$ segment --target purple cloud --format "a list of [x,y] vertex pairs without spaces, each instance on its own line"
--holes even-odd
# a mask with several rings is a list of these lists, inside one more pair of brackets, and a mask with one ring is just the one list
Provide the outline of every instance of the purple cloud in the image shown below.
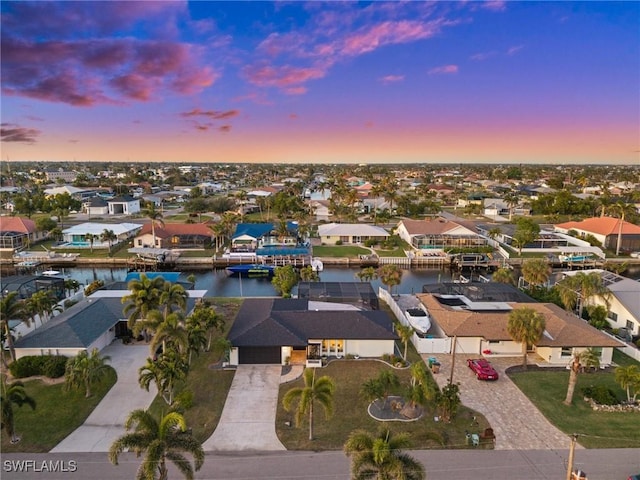
[[36,139],[42,132],[39,130],[31,128],[21,127],[19,125],[8,123],[2,123],[0,126],[0,139],[4,142],[16,142],[30,144],[36,143]]
[[246,79],[251,83],[257,86],[264,87],[276,87],[281,89],[286,93],[294,95],[306,92],[306,88],[301,85],[308,81],[324,77],[326,73],[325,69],[317,67],[294,67],[289,65],[281,66],[262,65],[260,66],[248,66],[243,69],[243,73]]
[[394,83],[400,82],[404,80],[404,75],[388,75],[383,77],[382,77],[378,80],[384,85],[388,85]]
[[223,119],[227,119],[235,117],[239,115],[239,110],[229,110],[225,111],[203,110],[196,108],[190,111],[182,113],[181,116],[186,117],[207,117],[216,120]]

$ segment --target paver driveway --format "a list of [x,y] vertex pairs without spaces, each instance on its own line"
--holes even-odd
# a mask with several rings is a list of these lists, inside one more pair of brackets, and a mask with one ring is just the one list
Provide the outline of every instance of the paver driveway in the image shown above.
[[263,451],[286,450],[277,437],[275,430],[275,425],[279,387],[282,369],[281,365],[239,365],[237,369],[221,415],[220,421],[212,436],[203,443],[204,451]]
[[124,345],[120,342],[115,342],[104,349],[101,353],[111,357],[110,365],[116,370],[118,378],[116,383],[98,405],[81,426],[74,431],[53,449],[51,453],[70,452],[107,452],[113,441],[125,432],[124,423],[131,410],[146,408],[150,405],[157,393],[155,386],[151,386],[148,392],[140,387],[138,381],[138,369],[143,366],[149,354],[149,345]]
[[[552,425],[505,374],[505,368],[520,363],[520,359],[515,357],[493,358],[489,360],[501,377],[495,382],[478,381],[467,365],[467,358],[475,358],[479,357],[457,354],[454,371],[454,383],[460,383],[460,396],[463,404],[483,414],[491,425],[496,436],[496,449],[568,449],[570,442],[569,437]],[[430,356],[436,357],[441,364],[440,373],[433,375],[441,388],[447,384],[451,368],[451,355],[422,355],[426,362]]]

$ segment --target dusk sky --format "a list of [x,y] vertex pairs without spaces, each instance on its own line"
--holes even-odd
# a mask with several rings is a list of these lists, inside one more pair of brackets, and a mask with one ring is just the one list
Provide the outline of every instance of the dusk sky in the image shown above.
[[99,161],[309,163],[589,163],[640,164],[640,2],[419,2],[116,2],[1,2],[2,161]]

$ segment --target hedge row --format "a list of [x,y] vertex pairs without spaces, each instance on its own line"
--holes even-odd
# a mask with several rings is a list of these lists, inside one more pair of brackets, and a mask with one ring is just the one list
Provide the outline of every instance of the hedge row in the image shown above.
[[66,364],[69,358],[64,356],[56,355],[45,355],[41,356],[28,356],[22,357],[10,364],[9,369],[14,378],[23,378],[33,376],[45,376],[51,378],[58,378],[64,376]]

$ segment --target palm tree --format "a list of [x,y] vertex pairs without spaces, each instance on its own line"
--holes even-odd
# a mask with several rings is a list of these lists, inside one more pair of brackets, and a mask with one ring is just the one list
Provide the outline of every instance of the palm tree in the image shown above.
[[541,338],[545,328],[545,320],[544,316],[535,310],[528,307],[516,308],[509,313],[509,318],[507,326],[507,331],[513,340],[522,344],[523,360],[523,368],[527,369],[527,351],[528,345],[535,345]]
[[583,272],[578,272],[574,275],[568,275],[556,284],[562,302],[566,309],[573,310],[578,304],[578,316],[582,318],[582,312],[585,305],[591,297],[600,297],[608,304],[611,293],[609,289],[603,284],[602,277],[598,272],[593,272],[586,274]]
[[158,349],[161,345],[163,354],[169,349],[173,349],[182,355],[186,353],[189,344],[187,332],[182,314],[178,312],[174,312],[163,318],[163,320],[157,324],[150,346],[152,356]]
[[201,352],[205,350],[208,344],[206,327],[197,318],[193,318],[193,316],[189,316],[186,320],[185,325],[187,336],[188,363],[190,366],[193,352],[197,355]]
[[[9,324],[10,320],[21,319],[28,321],[25,315],[25,310],[24,303],[20,299],[17,292],[14,291],[9,293],[0,299],[0,319],[2,332],[6,339],[10,352],[11,359],[15,361],[16,357],[11,328]],[[3,363],[6,367],[6,359],[3,350],[0,354],[2,358]]]
[[490,279],[494,282],[507,284],[511,285],[515,285],[515,281],[512,270],[509,268],[503,267],[505,268],[500,268],[495,271]]
[[305,387],[293,387],[283,396],[283,405],[286,411],[290,411],[293,401],[298,401],[295,418],[297,427],[299,426],[307,412],[309,416],[309,440],[313,440],[314,404],[316,401],[323,407],[326,417],[329,418],[333,412],[333,395],[335,391],[335,382],[328,376],[323,376],[317,379],[315,377],[315,369],[305,369],[303,376]]
[[381,428],[375,437],[364,430],[357,430],[351,433],[344,447],[344,452],[348,457],[352,457],[351,466],[351,475],[353,479],[402,480],[420,480],[425,478],[425,470],[421,464],[401,449],[410,447],[409,435],[405,433],[393,435],[388,428]]
[[315,271],[311,265],[308,265],[300,269],[299,273],[301,281],[308,282],[316,282],[320,280],[319,274]]
[[218,332],[223,332],[225,325],[225,321],[223,317],[217,314],[211,305],[206,302],[199,302],[195,307],[189,318],[191,321],[199,323],[209,333],[208,338],[207,346],[206,348],[208,352],[211,348],[211,345],[213,330],[218,330]]
[[164,307],[164,313],[165,319],[174,309],[176,307],[183,311],[186,309],[186,304],[188,295],[184,288],[180,285],[165,281],[161,288],[158,301],[160,307]]
[[163,214],[161,211],[157,210],[154,202],[149,202],[146,208],[142,210],[142,214],[147,218],[151,220],[152,237],[153,241],[153,247],[156,248],[157,247],[156,243],[155,226],[158,225],[164,228]]
[[110,360],[110,356],[101,356],[97,348],[94,348],[90,354],[85,350],[80,351],[74,358],[70,358],[67,362],[65,370],[65,389],[78,389],[84,387],[86,392],[85,397],[88,398],[91,396],[91,386],[106,375],[110,368],[105,362]]
[[117,236],[113,230],[105,229],[104,230],[100,236],[100,240],[103,242],[107,242],[108,244],[108,252],[110,256],[112,252],[112,246],[113,242],[118,240]]
[[622,233],[625,222],[625,218],[626,214],[633,213],[634,209],[632,205],[626,203],[621,201],[618,201],[613,205],[615,213],[619,215],[620,220],[619,221],[617,237],[616,248],[616,256],[619,256],[622,239]]
[[392,287],[399,285],[401,283],[402,275],[402,271],[397,265],[391,264],[387,264],[378,268],[378,276],[383,284],[387,286],[389,292],[391,295]]
[[574,351],[572,360],[570,364],[570,374],[567,392],[564,402],[565,405],[571,405],[579,372],[586,366],[592,366],[599,367],[599,355],[592,349],[588,349],[580,352]]
[[52,291],[48,290],[38,290],[32,294],[30,298],[27,301],[29,308],[36,312],[40,316],[41,325],[47,322],[52,314],[56,311],[62,311],[61,307],[57,305],[57,300]]
[[403,325],[399,323],[396,323],[395,330],[404,346],[403,358],[406,362],[407,358],[407,354],[408,344],[411,340],[414,333],[414,329],[409,325]]
[[298,276],[292,265],[287,265],[275,268],[274,275],[271,282],[278,293],[280,293],[283,298],[290,298],[292,289],[298,282]]
[[626,392],[628,403],[635,403],[638,394],[640,394],[640,372],[638,369],[637,365],[629,365],[627,366],[618,366],[615,370],[615,380]]
[[355,274],[355,275],[360,281],[365,282],[369,282],[378,278],[378,274],[375,268],[373,267],[365,267]]
[[73,279],[67,279],[64,281],[65,289],[70,296],[71,292],[76,293],[80,288],[80,284],[77,280]]
[[527,283],[536,287],[542,286],[548,282],[552,270],[550,265],[543,259],[529,259],[522,263],[522,274],[524,279]]
[[139,369],[139,383],[141,387],[148,391],[152,382],[155,383],[159,393],[168,405],[172,405],[175,397],[175,389],[177,382],[186,378],[189,367],[183,356],[173,350],[164,351],[155,361],[151,358],[147,358],[146,364]]
[[20,438],[16,435],[15,428],[15,419],[13,407],[15,405],[21,407],[26,404],[35,410],[36,406],[36,401],[26,393],[23,383],[18,381],[8,384],[6,379],[3,375],[0,384],[0,392],[1,396],[0,401],[2,427],[10,438],[12,444],[19,442]]
[[166,281],[161,277],[156,277],[152,279],[143,274],[137,279],[131,280],[128,284],[128,288],[131,293],[122,298],[122,303],[127,305],[123,308],[123,313],[128,316],[128,328],[133,331],[137,321],[146,319],[148,312],[158,308],[159,304],[160,291]]
[[440,390],[436,395],[436,403],[440,410],[441,416],[444,421],[449,422],[456,414],[461,401],[459,395],[459,384],[452,383],[448,381],[447,385]]
[[[161,417],[159,421],[150,413],[146,410],[139,409],[131,412],[125,423],[127,433],[117,439],[111,446],[109,452],[109,459],[114,465],[118,464],[118,455],[126,450],[134,451],[138,457],[145,453],[143,462],[138,470],[136,478],[152,480],[168,480],[167,460],[171,461],[187,480],[194,479],[194,471],[199,471],[204,462],[205,456],[201,445],[188,431],[184,417],[179,412],[171,412]],[[184,455],[185,451],[193,456],[193,467]]]
[[86,233],[84,239],[85,237],[85,241],[88,241],[90,244],[90,252],[93,253],[93,251],[94,241],[99,238],[98,235],[90,234],[92,233]]

